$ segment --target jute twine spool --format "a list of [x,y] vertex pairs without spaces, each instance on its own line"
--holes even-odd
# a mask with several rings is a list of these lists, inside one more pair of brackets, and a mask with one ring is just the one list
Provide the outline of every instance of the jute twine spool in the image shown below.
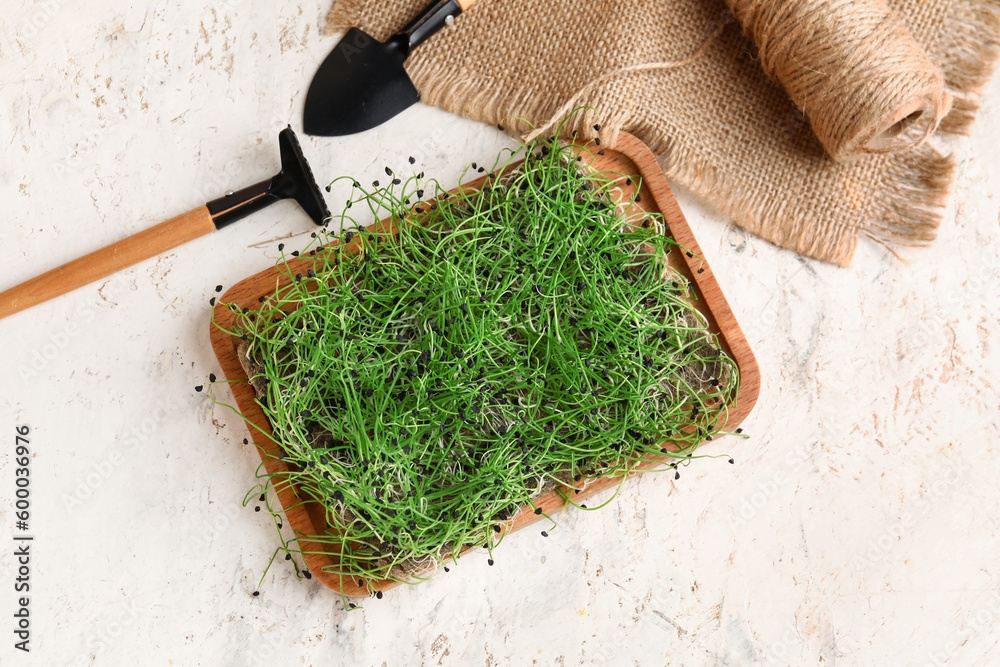
[[780,81],[797,107],[807,115],[814,131],[829,154],[840,162],[865,154],[894,152],[920,146],[935,130],[952,105],[946,89],[943,75],[883,0],[726,0],[727,5],[757,47],[763,71]]

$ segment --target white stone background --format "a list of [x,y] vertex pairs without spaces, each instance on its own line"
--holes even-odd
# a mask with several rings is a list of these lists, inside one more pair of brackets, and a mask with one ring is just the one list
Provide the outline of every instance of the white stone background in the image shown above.
[[[241,419],[192,390],[219,367],[209,344],[209,299],[217,283],[228,286],[272,264],[278,238],[303,245],[311,223],[292,203],[279,204],[223,231],[0,323],[0,543],[0,663],[50,665],[504,665],[508,664],[863,665],[986,664],[997,659],[1000,609],[997,452],[1000,238],[997,200],[1000,170],[989,168],[1000,143],[1000,85],[994,82],[972,137],[951,143],[962,160],[955,195],[935,246],[905,251],[905,263],[874,244],[863,243],[851,268],[841,269],[801,258],[744,233],[685,193],[678,198],[763,368],[763,391],[745,426],[751,439],[722,438],[705,449],[737,459],[700,460],[680,476],[650,475],[626,486],[616,501],[600,512],[567,511],[547,541],[533,527],[505,541],[492,568],[477,554],[427,584],[396,589],[348,614],[337,595],[278,562],[252,597],[277,540],[265,514],[241,507],[257,462]],[[14,0],[0,15],[0,290],[276,171],[276,132],[288,122],[299,129],[305,87],[336,39],[321,34],[329,0],[295,2],[160,0]],[[511,140],[490,128],[421,105],[367,135],[339,139],[301,139],[320,181],[346,174],[374,178],[385,165],[404,166],[408,155],[448,186],[471,160],[486,161]],[[13,650],[13,444],[17,424],[32,426],[32,653]]]

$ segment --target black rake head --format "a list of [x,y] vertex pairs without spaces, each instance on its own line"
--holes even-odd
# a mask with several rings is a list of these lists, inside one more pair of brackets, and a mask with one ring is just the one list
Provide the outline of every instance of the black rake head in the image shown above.
[[290,126],[279,132],[279,146],[282,166],[280,173],[271,180],[270,193],[280,198],[294,199],[316,224],[322,226],[331,215],[295,134]]
[[279,132],[279,143],[281,162],[281,170],[276,176],[238,191],[230,191],[224,197],[208,202],[207,206],[217,229],[233,224],[281,199],[294,199],[316,224],[322,226],[331,215],[295,135],[290,126]]

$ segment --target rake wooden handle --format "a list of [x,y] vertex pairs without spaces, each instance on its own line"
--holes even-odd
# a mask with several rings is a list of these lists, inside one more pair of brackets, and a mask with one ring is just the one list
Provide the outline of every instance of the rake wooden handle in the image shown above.
[[216,226],[207,206],[202,206],[63,265],[0,294],[0,319],[31,307],[113,274],[121,270],[153,257],[215,230]]

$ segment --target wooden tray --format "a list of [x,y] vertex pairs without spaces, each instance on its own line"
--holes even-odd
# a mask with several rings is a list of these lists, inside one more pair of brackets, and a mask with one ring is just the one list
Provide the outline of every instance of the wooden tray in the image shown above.
[[[707,319],[710,331],[716,334],[722,347],[736,362],[741,377],[737,395],[727,404],[728,414],[720,429],[733,430],[752,409],[759,395],[760,375],[757,363],[651,151],[637,138],[624,133],[614,147],[605,147],[603,156],[592,146],[582,153],[595,170],[638,176],[627,186],[624,177],[620,183],[623,202],[632,199],[640,182],[638,208],[662,214],[668,226],[667,233],[690,252],[670,252],[670,263],[694,285],[698,298],[695,304]],[[274,475],[289,472],[277,456],[282,450],[272,439],[271,427],[255,399],[255,393],[237,356],[239,340],[213,325],[211,329],[212,345],[268,473]],[[269,296],[290,282],[289,275],[306,272],[316,257],[305,256],[288,262],[288,268],[272,267],[237,283],[219,299],[214,312],[215,319],[222,328],[231,329],[237,314],[221,304],[234,303],[240,308],[258,309],[260,296]],[[332,573],[337,567],[336,554],[322,554],[323,547],[316,543],[301,539],[300,544],[307,566],[313,575],[326,586],[350,596],[364,596],[398,585],[391,581],[370,581],[359,587],[356,579]],[[329,529],[325,521],[325,508],[315,501],[303,503],[294,497],[289,484],[277,484],[277,496],[283,507],[293,507],[285,512],[289,524],[298,535],[317,535]],[[621,482],[621,478],[602,477],[588,481],[584,489],[573,495],[576,502]],[[555,490],[535,501],[548,514],[555,513],[567,503]],[[507,522],[505,533],[519,529],[541,518],[528,508]],[[389,223],[382,221],[369,226],[370,230],[387,231]],[[464,185],[462,189],[479,189],[486,177]],[[660,460],[652,458],[638,468],[649,468],[660,464]]]

